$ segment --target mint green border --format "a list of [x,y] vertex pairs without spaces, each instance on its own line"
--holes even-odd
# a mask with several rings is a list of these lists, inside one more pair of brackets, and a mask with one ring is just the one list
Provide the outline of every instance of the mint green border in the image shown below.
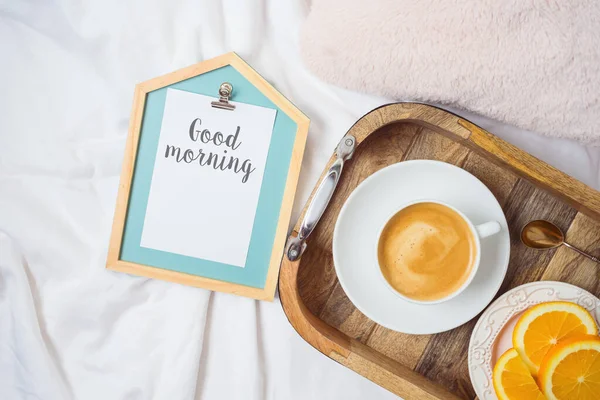
[[[297,124],[230,65],[159,89],[147,94],[124,231],[120,254],[121,260],[258,288],[264,288],[281,207],[290,163],[297,130]],[[246,264],[244,268],[147,248],[140,246],[141,237],[162,120],[167,89],[171,88],[211,96],[215,96],[221,83],[226,82],[232,83],[234,90],[233,100],[270,108],[277,110],[276,118],[258,203]]]

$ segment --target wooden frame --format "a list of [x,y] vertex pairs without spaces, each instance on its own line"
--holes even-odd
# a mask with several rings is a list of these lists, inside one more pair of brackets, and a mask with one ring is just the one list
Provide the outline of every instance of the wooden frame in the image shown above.
[[[282,262],[279,291],[283,309],[293,327],[308,343],[327,356],[407,400],[432,400],[469,398],[460,390],[462,396],[444,386],[441,377],[451,360],[445,359],[440,370],[428,364],[429,378],[417,370],[417,365],[427,365],[424,355],[441,353],[425,353],[426,349],[434,350],[429,336],[406,335],[380,328],[357,310],[339,289],[332,266],[330,241],[337,213],[353,188],[373,170],[359,177],[351,174],[361,172],[359,167],[352,169],[360,156],[360,144],[375,133],[392,131],[392,124],[414,125],[412,128],[395,128],[412,138],[392,140],[389,135],[370,153],[372,157],[379,157],[373,169],[382,168],[381,160],[398,152],[417,154],[421,158],[436,151],[448,157],[445,161],[454,162],[452,152],[463,154],[465,160],[469,153],[474,153],[478,170],[502,182],[501,176],[514,175],[513,185],[504,189],[511,196],[517,196],[516,183],[521,179],[528,183],[519,186],[535,194],[535,205],[553,196],[551,211],[556,215],[565,214],[565,209],[569,208],[569,223],[578,216],[566,235],[580,239],[579,245],[588,250],[594,249],[596,239],[589,232],[600,232],[600,193],[455,114],[428,105],[413,103],[397,103],[383,106],[363,116],[347,133],[355,137],[359,147],[342,176],[338,189],[320,223],[307,241],[307,249],[302,258],[293,262],[285,257]],[[526,265],[515,273],[518,281],[506,282],[512,285],[540,279],[567,280],[590,291],[600,287],[600,278],[594,276],[597,266],[593,262],[578,271],[573,268],[574,256],[567,248],[553,253],[545,253],[543,265],[536,269],[530,266],[543,255],[533,255],[534,259],[526,259],[524,252],[518,254]],[[442,353],[459,354],[464,354],[472,325],[466,324],[441,337]],[[407,352],[415,363],[406,365],[392,357],[391,352],[404,361]],[[323,169],[325,174],[335,160],[335,154]],[[372,341],[372,334],[376,329],[380,335]],[[522,215],[527,211],[520,207],[516,215]],[[298,233],[300,221],[294,228],[293,235]],[[449,142],[447,149],[437,144]],[[450,380],[455,381],[454,376],[448,372]],[[299,221],[307,210],[305,206]],[[529,203],[529,212],[534,206]],[[424,140],[415,145],[419,138]],[[418,350],[415,343],[422,345]],[[551,267],[543,270],[551,262]]]
[[[138,84],[135,89],[128,136],[125,151],[106,265],[107,269],[193,286],[264,300],[273,301],[280,263],[286,239],[289,222],[309,125],[309,119],[236,54],[232,52]],[[119,258],[121,249],[128,205],[146,98],[147,93],[164,87],[217,69],[228,65],[232,66],[296,123],[297,131],[278,221],[265,285],[262,289],[144,265],[124,261]]]

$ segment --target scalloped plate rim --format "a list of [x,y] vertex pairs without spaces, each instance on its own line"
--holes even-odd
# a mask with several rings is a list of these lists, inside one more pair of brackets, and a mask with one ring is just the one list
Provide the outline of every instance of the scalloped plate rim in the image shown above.
[[[486,308],[477,322],[470,337],[468,352],[468,366],[470,379],[476,394],[480,400],[498,400],[493,388],[491,373],[492,369],[491,361],[497,336],[512,317],[532,306],[547,301],[571,301],[581,305],[591,312],[597,323],[600,323],[600,299],[588,291],[572,284],[556,281],[538,281],[524,284],[510,290],[502,295]],[[501,311],[505,311],[504,318],[500,323],[495,320],[488,320]],[[564,292],[570,292],[572,297],[561,297],[561,292],[564,288]],[[515,300],[515,304],[511,304],[511,295]],[[521,292],[525,297],[520,298]],[[531,300],[534,295],[539,296]],[[486,319],[488,323],[484,326]],[[484,344],[480,344],[481,339]]]

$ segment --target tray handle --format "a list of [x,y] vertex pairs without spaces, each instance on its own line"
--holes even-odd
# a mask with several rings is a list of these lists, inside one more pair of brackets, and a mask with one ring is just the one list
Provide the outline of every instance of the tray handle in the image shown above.
[[322,179],[312,199],[309,204],[296,236],[290,234],[285,253],[287,258],[291,261],[296,261],[301,257],[306,248],[306,240],[311,234],[327,207],[334,193],[340,178],[343,168],[345,162],[351,158],[356,147],[356,138],[350,134],[346,134],[338,144],[335,151],[336,159]]

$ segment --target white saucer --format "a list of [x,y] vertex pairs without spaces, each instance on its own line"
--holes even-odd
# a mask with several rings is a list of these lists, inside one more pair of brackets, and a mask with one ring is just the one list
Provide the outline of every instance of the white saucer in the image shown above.
[[520,315],[527,309],[536,304],[549,301],[569,301],[580,305],[590,311],[596,322],[600,324],[600,300],[590,293],[576,286],[562,282],[546,281],[541,281],[522,285],[511,290],[501,296],[482,314],[473,331],[470,341],[468,353],[468,359],[470,378],[478,398],[482,400],[498,400],[493,388],[492,375],[493,367],[500,356],[507,350],[512,347],[512,333]]
[[[372,175],[359,185],[349,197],[340,212],[333,235],[333,253],[335,269],[340,283],[348,297],[361,312],[380,325],[396,331],[413,334],[431,334],[449,330],[465,323],[481,312],[489,303],[497,292],[505,276],[509,260],[510,240],[506,219],[498,202],[486,186],[471,174],[451,164],[429,160],[415,160],[398,163],[383,169]],[[378,232],[390,215],[402,205],[420,199],[435,199],[449,204],[461,211],[476,225],[492,220],[498,221],[502,228],[501,232],[481,241],[481,263],[474,280],[460,295],[443,303],[430,305],[420,305],[403,300],[385,285],[373,256],[378,240]]]

